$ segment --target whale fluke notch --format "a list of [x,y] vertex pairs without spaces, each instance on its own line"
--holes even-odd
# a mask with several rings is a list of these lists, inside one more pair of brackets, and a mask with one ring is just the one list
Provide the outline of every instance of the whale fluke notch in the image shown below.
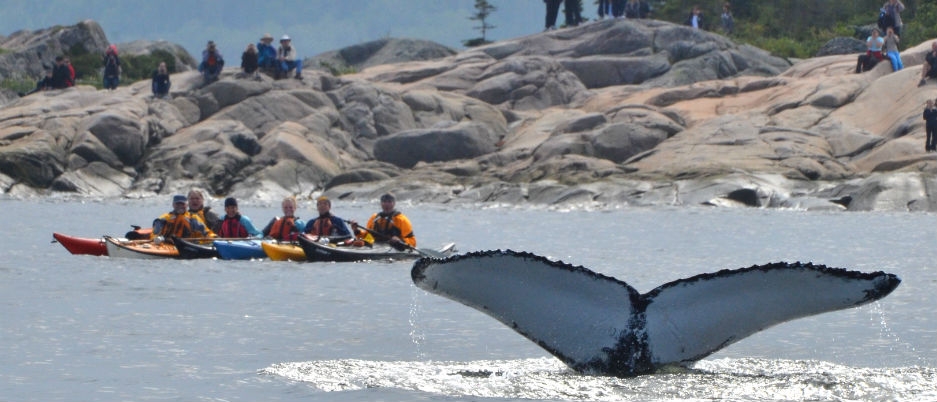
[[488,314],[537,344],[578,372],[626,377],[650,373],[663,366],[687,364],[703,358],[758,331],[789,320],[864,304],[886,297],[901,281],[896,275],[880,272],[865,273],[809,263],[775,263],[701,274],[667,283],[643,294],[620,280],[584,268],[525,252],[495,250],[474,252],[442,259],[420,259],[412,266],[411,277],[419,288],[454,300]]

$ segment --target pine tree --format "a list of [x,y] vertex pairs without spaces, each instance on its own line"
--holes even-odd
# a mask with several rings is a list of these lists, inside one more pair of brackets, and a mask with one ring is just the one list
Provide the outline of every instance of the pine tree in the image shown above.
[[488,23],[487,19],[497,8],[486,0],[476,0],[474,7],[476,11],[469,19],[475,21],[479,21],[480,25],[474,27],[474,29],[481,31],[481,37],[479,38],[463,41],[466,46],[476,46],[490,43],[487,39],[487,31],[496,28],[495,26]]

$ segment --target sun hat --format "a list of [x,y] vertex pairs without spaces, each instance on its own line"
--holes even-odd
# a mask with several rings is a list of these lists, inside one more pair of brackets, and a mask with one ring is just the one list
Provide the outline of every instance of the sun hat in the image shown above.
[[281,41],[289,41],[291,40],[289,36],[287,35],[283,35],[280,40]]
[[268,40],[273,40],[273,36],[269,33],[266,33],[261,37],[261,41]]

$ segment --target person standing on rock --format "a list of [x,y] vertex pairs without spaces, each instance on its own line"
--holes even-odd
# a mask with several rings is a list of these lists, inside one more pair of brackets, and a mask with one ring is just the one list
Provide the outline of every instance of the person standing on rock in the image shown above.
[[308,222],[303,232],[314,236],[330,238],[334,242],[346,238],[351,238],[352,234],[348,227],[343,219],[332,214],[330,210],[331,206],[331,201],[327,196],[322,196],[317,199],[317,207],[318,217]]
[[218,233],[221,238],[245,238],[257,236],[261,236],[262,232],[256,229],[249,218],[240,214],[238,208],[236,198],[230,197],[225,200],[224,205],[226,214],[220,225]]
[[642,19],[646,18],[650,12],[650,7],[646,1],[642,0],[628,0],[627,4],[624,5],[624,16],[629,19]]
[[105,89],[111,90],[115,90],[119,84],[119,79],[121,68],[116,45],[111,44],[107,49],[103,58],[104,70],[103,85]]
[[731,9],[730,3],[726,2],[723,7],[723,12],[721,16],[721,20],[723,32],[727,35],[731,35],[734,31],[734,19],[732,14]]
[[304,232],[306,224],[303,220],[294,215],[297,208],[297,203],[295,198],[291,196],[285,198],[281,205],[284,216],[273,218],[265,227],[262,231],[263,237],[286,242],[296,241],[299,234]]
[[294,78],[298,80],[302,80],[302,60],[298,58],[296,49],[291,45],[291,39],[287,34],[280,38],[280,45],[277,51],[277,60],[280,67],[279,71],[283,78],[288,77],[290,72],[295,69],[295,73]]
[[690,14],[684,23],[696,30],[705,29],[704,21],[702,12],[700,6],[696,5],[693,8]]
[[601,20],[607,17],[613,17],[612,4],[612,0],[598,0],[598,19]]
[[168,98],[171,85],[169,73],[165,62],[160,62],[157,69],[152,73],[152,82],[151,87],[154,98]]
[[904,4],[899,0],[888,0],[882,7],[881,9],[884,14],[885,25],[882,29],[887,30],[888,27],[893,27],[896,35],[901,35],[903,24],[900,14],[905,8]]
[[208,41],[206,49],[202,53],[202,61],[197,68],[203,74],[205,86],[206,85],[218,80],[224,65],[224,61],[223,57],[213,41]]
[[199,189],[193,189],[188,194],[188,214],[200,221],[205,223],[205,227],[193,227],[194,231],[199,232],[200,237],[214,237],[216,232],[220,229],[221,219],[208,207],[204,206],[204,195]]
[[413,232],[412,225],[407,217],[395,209],[395,198],[391,193],[386,193],[380,197],[381,207],[381,211],[372,215],[367,222],[367,231],[360,230],[356,221],[350,221],[353,231],[359,239],[366,239],[369,234],[377,234],[375,240],[379,241],[386,242],[398,250],[403,250],[416,247],[417,241]]
[[926,129],[925,152],[933,152],[937,151],[937,107],[935,107],[935,100],[927,100],[923,114],[923,118],[926,123]]
[[565,23],[567,27],[573,27],[577,26],[583,22],[583,18],[581,14],[582,13],[580,0],[564,0],[564,11]]
[[556,21],[558,16],[559,8],[564,0],[544,0],[546,7],[546,12],[545,27],[544,31],[547,31],[556,29]]

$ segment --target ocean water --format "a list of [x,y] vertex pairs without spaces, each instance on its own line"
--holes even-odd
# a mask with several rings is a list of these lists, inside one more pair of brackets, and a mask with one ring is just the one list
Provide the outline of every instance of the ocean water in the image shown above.
[[[421,249],[456,241],[458,250],[512,249],[533,252],[619,278],[643,292],[669,281],[701,273],[779,261],[805,261],[864,271],[882,270],[900,275],[903,282],[892,295],[869,305],[784,323],[737,342],[689,368],[624,379],[576,374],[531,342],[479,311],[417,289],[410,281],[411,262],[334,263],[195,260],[148,261],[72,255],[51,240],[53,231],[88,237],[127,232],[131,224],[146,225],[169,206],[155,200],[64,201],[58,200],[0,200],[5,226],[0,237],[0,401],[246,401],[667,400],[937,400],[937,257],[937,215],[918,213],[827,213],[781,210],[688,208],[550,209],[397,204],[413,221]],[[242,203],[241,211],[261,226],[279,212],[276,206]],[[333,213],[363,221],[377,206],[336,202]],[[314,203],[303,203],[299,216],[314,214]]]

